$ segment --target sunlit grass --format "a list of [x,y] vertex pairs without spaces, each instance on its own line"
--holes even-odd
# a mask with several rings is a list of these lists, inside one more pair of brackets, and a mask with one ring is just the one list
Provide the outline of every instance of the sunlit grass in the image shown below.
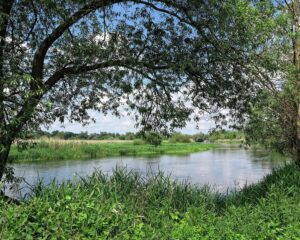
[[161,146],[155,146],[134,141],[126,142],[110,142],[78,141],[48,140],[50,141],[38,141],[33,145],[24,150],[19,151],[16,145],[13,145],[9,156],[9,160],[15,162],[41,161],[82,159],[99,158],[111,156],[144,156],[151,155],[174,154],[187,154],[195,152],[204,151],[214,148],[214,144],[184,143],[171,143],[163,142]]

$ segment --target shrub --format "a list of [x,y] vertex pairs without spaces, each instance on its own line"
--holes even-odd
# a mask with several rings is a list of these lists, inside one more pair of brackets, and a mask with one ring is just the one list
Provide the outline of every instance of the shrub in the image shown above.
[[208,140],[208,135],[203,133],[199,133],[194,135],[193,136],[193,140],[196,142],[203,142],[207,140]]
[[179,133],[174,133],[172,137],[169,140],[169,142],[174,143],[189,143],[191,142],[191,138],[190,136]]
[[153,132],[146,132],[143,137],[144,141],[149,144],[156,146],[161,145],[163,139],[161,135],[159,133]]

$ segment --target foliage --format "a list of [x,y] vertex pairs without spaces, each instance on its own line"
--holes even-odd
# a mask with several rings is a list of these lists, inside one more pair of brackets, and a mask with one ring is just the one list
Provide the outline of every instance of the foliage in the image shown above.
[[124,140],[133,140],[141,137],[139,133],[127,132],[125,134],[117,133],[106,132],[94,133],[83,132],[77,133],[71,132],[57,131],[57,130],[50,133],[51,132],[44,131],[38,130],[40,131],[36,131],[28,133],[22,138],[25,139],[33,139],[52,138],[66,140],[111,140],[115,139]]
[[[299,59],[300,43],[299,33],[300,31],[299,24],[300,8],[299,1],[262,1],[265,8],[274,13],[270,15],[265,15],[265,19],[269,27],[273,26],[276,28],[274,37],[268,36],[270,46],[265,46],[264,51],[260,56],[258,74],[261,74],[262,78],[258,84],[262,84],[253,96],[247,112],[247,118],[245,131],[248,142],[259,142],[269,148],[274,148],[278,151],[288,153],[293,156],[300,166],[300,74],[299,76],[300,63]],[[262,32],[267,30],[259,28],[258,30]]]
[[[282,153],[289,153],[288,150],[293,148],[292,138],[288,137],[287,134],[289,134],[294,130],[290,129],[288,124],[285,128],[282,128],[282,124],[280,121],[279,112],[283,109],[278,103],[272,96],[265,94],[261,94],[259,99],[256,104],[252,106],[250,114],[245,126],[245,133],[246,139],[248,144],[254,144],[258,143],[263,145],[268,148],[278,151]],[[277,109],[276,113],[271,109]]]
[[212,192],[209,187],[198,187],[185,182],[174,181],[162,173],[151,175],[143,176],[136,172],[123,169],[116,169],[110,178],[99,171],[90,176],[75,183],[68,182],[61,185],[52,184],[37,191],[35,196],[19,205],[5,203],[0,198],[0,239],[39,239],[51,238],[94,239],[205,239],[296,239],[300,238],[300,209],[299,205],[300,183],[300,173],[294,165],[288,165],[283,168],[274,171],[258,184],[249,186],[240,191],[234,192],[227,196]]
[[[13,141],[29,129],[39,128],[42,124],[48,126],[57,120],[63,122],[67,119],[85,124],[93,120],[90,109],[119,116],[124,110],[133,114],[138,126],[146,131],[157,131],[168,132],[185,126],[187,121],[193,117],[196,121],[207,112],[212,113],[215,120],[222,124],[235,125],[242,123],[251,103],[260,89],[274,89],[274,83],[268,79],[279,73],[293,72],[287,63],[293,49],[291,44],[296,37],[292,34],[287,34],[286,30],[291,28],[291,14],[287,14],[282,5],[269,0],[259,1],[232,0],[226,1],[172,1],[166,0],[134,1],[69,1],[63,5],[54,0],[37,2],[26,0],[17,1],[9,0],[1,2],[0,27],[0,118],[1,176],[7,159],[9,148]],[[287,82],[294,99],[298,91],[296,82],[292,80]],[[229,109],[230,121],[220,109]],[[284,80],[279,83],[286,82],[285,74],[281,74]]]
[[208,135],[200,132],[201,133],[194,134],[192,137],[195,142],[203,142],[207,140],[208,140]]
[[[85,124],[96,119],[91,117],[91,110],[106,113],[110,112],[118,116],[125,111],[133,114],[137,125],[145,131],[158,131],[169,133],[175,129],[184,127],[192,117],[197,121],[206,113],[211,113],[218,124],[238,127],[251,117],[253,105],[257,107],[258,98],[262,92],[270,95],[275,102],[268,105],[281,129],[285,128],[289,131],[280,131],[284,149],[300,160],[300,89],[299,28],[300,5],[298,1],[273,1],[269,0],[255,1],[238,0],[218,1],[183,1],[177,0],[125,1],[121,0],[103,1],[69,1],[63,4],[54,0],[33,2],[29,0],[7,0],[0,3],[0,178],[4,172],[11,145],[15,140],[31,129],[37,129],[42,125],[48,126],[58,120],[63,122],[67,119]],[[280,109],[279,114],[274,114],[278,106]],[[83,133],[81,138],[88,138],[87,134]],[[72,138],[72,134],[67,134],[65,138]]]
[[[20,145],[30,143],[29,139],[30,140],[48,140],[55,139],[60,140],[58,139],[65,140],[133,140],[144,139],[147,132],[139,132],[135,133],[131,132],[126,132],[125,134],[105,132],[95,133],[91,133],[83,132],[79,133],[58,131],[49,132],[42,131],[33,132],[29,133],[21,139],[27,141],[20,141]],[[166,140],[173,137],[178,138],[186,138],[185,142],[189,142],[188,139],[197,142],[202,142],[208,140],[212,141],[219,140],[234,140],[243,139],[244,135],[242,131],[222,130],[213,130],[206,134],[200,132],[196,134],[191,135],[187,134],[183,134],[178,132],[173,133],[170,137],[160,135],[162,136],[160,137]],[[23,147],[26,148],[26,146]]]
[[70,160],[92,158],[98,158],[112,156],[120,156],[124,155],[129,156],[171,154],[186,154],[201,151],[205,151],[214,148],[215,144],[200,144],[192,143],[188,144],[180,143],[164,143],[159,146],[154,146],[150,144],[138,144],[135,142],[112,142],[108,143],[84,141],[63,141],[54,140],[50,141],[45,141],[37,142],[34,147],[19,151],[16,145],[13,145],[9,157],[9,161],[17,162],[36,161]]
[[177,133],[177,132],[173,134],[169,140],[170,143],[190,143],[192,141],[191,136],[185,134]]
[[215,131],[211,131],[208,138],[211,142],[214,142],[218,140],[233,140],[242,141],[244,137],[244,136],[243,132],[237,131],[219,130],[213,130]]
[[146,143],[156,146],[158,146],[162,144],[163,137],[158,133],[154,132],[146,132],[143,134],[143,138]]

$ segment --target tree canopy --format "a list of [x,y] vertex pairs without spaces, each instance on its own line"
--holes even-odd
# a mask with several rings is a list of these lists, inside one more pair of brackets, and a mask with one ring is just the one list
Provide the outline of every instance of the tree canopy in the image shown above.
[[[148,131],[166,131],[183,126],[191,118],[197,119],[205,113],[211,113],[221,124],[239,125],[251,115],[262,94],[268,93],[275,101],[283,103],[276,119],[282,123],[288,125],[292,132],[285,136],[291,142],[293,149],[300,145],[297,121],[299,100],[299,53],[298,49],[299,7],[296,1],[277,1],[265,0],[261,1],[229,0],[224,1],[188,0],[183,1],[159,0],[92,0],[86,1],[78,0],[68,1],[52,0],[42,1],[20,0],[1,0],[0,5],[0,117],[1,161],[0,172],[4,169],[10,145],[16,137],[28,129],[36,128],[42,124],[48,125],[58,119],[63,122],[67,116],[68,120],[86,123],[90,120],[88,110],[97,110],[105,113],[109,111],[117,115],[124,111],[133,113],[138,126]],[[219,109],[226,109],[230,119]],[[272,107],[272,115],[279,109]]]
[[[71,120],[85,122],[88,118],[88,109],[104,111],[112,110],[117,115],[121,104],[136,112],[138,122],[147,128],[182,127],[196,107],[202,111],[209,111],[214,107],[232,108],[240,105],[240,110],[245,99],[252,97],[255,87],[252,65],[256,60],[249,47],[263,51],[268,38],[273,32],[259,31],[255,28],[270,28],[260,17],[256,19],[258,23],[252,27],[250,23],[258,10],[253,8],[244,1],[207,2],[203,1],[112,1],[70,1],[65,4],[54,1],[35,3],[31,1],[5,1],[5,5],[12,4],[3,43],[3,87],[4,109],[3,118],[6,126],[20,125],[24,122],[31,121],[26,126],[43,123],[49,124],[57,118],[63,121],[67,115]],[[257,45],[249,46],[250,42]]]

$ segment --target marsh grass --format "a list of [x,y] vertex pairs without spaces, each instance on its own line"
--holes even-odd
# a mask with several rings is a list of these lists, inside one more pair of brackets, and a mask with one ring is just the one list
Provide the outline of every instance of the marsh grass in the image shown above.
[[33,192],[35,196],[20,205],[8,204],[0,200],[0,239],[7,239],[300,239],[300,171],[293,165],[286,165],[285,167],[275,170],[259,183],[227,195],[214,192],[208,185],[200,187],[192,184],[187,181],[172,181],[170,177],[161,172],[155,174],[151,173],[145,176],[135,171],[129,171],[125,168],[117,168],[110,176],[98,171],[89,177],[80,179],[76,182],[68,182],[58,185],[54,182],[46,187],[39,184]]
[[99,158],[113,156],[145,156],[150,155],[173,154],[187,154],[200,151],[205,151],[214,148],[215,144],[183,143],[164,143],[160,146],[155,146],[141,142],[113,142],[109,143],[84,141],[66,141],[58,140],[56,141],[52,140],[50,141],[39,141],[30,147],[22,151],[19,151],[16,145],[13,145],[9,156],[9,161],[14,162],[42,161],[61,160],[69,160],[84,159]]

